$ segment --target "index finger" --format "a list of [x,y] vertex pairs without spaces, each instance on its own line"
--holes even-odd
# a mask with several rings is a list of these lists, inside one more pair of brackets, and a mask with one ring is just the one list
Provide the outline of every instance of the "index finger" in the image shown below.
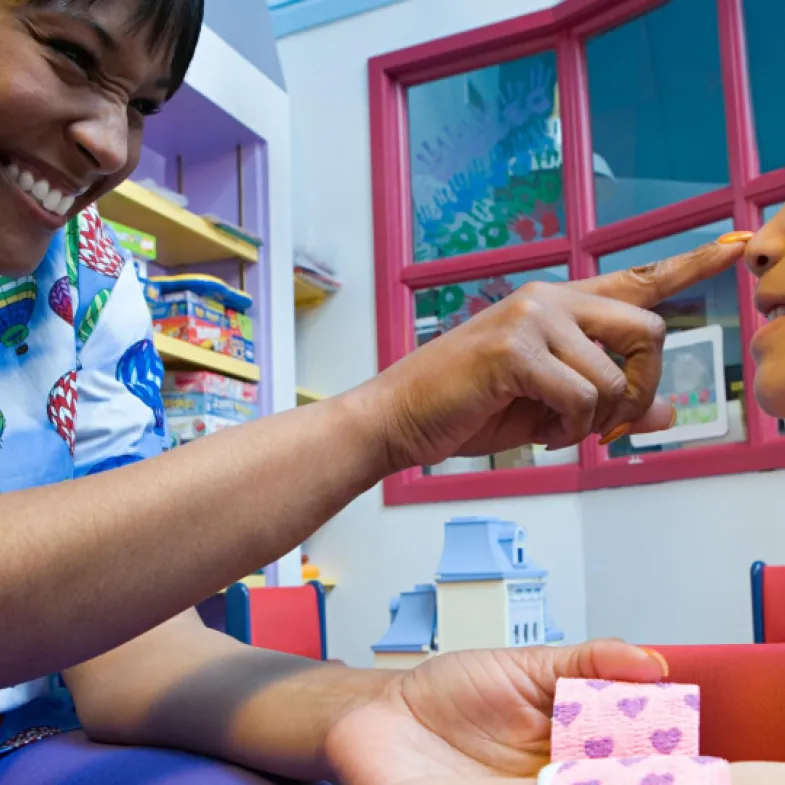
[[692,286],[729,269],[739,260],[746,244],[753,236],[753,232],[733,232],[712,243],[706,244],[686,253],[644,266],[635,267],[583,280],[566,282],[565,286],[581,292],[624,301],[638,307],[648,309]]

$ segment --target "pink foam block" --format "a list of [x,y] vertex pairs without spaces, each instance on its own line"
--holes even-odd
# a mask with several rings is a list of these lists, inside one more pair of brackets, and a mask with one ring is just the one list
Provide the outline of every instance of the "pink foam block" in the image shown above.
[[718,758],[656,755],[643,758],[625,758],[575,761],[556,764],[551,772],[543,771],[540,781],[549,785],[732,785],[731,772],[727,762]]
[[666,684],[634,684],[597,680],[561,679],[557,682],[552,725],[552,761],[652,756],[697,756],[699,749],[699,688],[694,685]]

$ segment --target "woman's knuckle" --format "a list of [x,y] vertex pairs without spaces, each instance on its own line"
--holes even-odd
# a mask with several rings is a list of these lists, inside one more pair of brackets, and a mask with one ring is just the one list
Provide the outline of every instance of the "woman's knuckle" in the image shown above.
[[577,413],[582,414],[593,412],[597,406],[599,399],[599,392],[596,387],[586,380],[585,382],[576,384],[573,397],[573,405]]
[[605,392],[608,397],[619,398],[623,396],[627,388],[627,379],[621,370],[614,366],[607,374],[605,381]]
[[663,344],[667,334],[667,324],[664,318],[658,314],[653,312],[647,312],[645,327],[646,331],[653,343],[659,346]]
[[519,290],[523,296],[523,298],[531,298],[536,299],[546,297],[554,291],[555,285],[553,284],[542,281],[532,281],[523,285]]

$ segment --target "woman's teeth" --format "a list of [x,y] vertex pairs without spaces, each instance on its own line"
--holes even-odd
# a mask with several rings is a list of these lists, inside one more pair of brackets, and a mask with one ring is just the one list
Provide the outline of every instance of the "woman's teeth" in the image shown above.
[[782,316],[785,316],[785,306],[779,306],[768,312],[767,317],[767,321],[772,321]]
[[74,204],[75,195],[64,195],[60,190],[51,188],[49,183],[46,179],[38,180],[28,171],[22,170],[15,164],[10,164],[4,167],[5,171],[18,186],[23,191],[27,193],[39,203],[46,210],[60,216],[65,216]]

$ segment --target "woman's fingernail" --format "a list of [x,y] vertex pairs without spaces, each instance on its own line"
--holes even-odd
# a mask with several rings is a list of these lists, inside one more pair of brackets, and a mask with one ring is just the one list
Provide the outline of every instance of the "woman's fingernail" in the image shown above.
[[671,429],[676,425],[678,417],[678,413],[676,409],[674,407],[673,409],[670,423],[667,429]]
[[754,233],[750,231],[734,231],[721,236],[716,240],[720,244],[726,244],[728,245],[743,242],[748,242],[754,235]]
[[625,423],[616,427],[600,439],[599,445],[605,446],[627,434],[631,428],[631,423]]
[[667,661],[662,654],[649,648],[641,647],[642,650],[659,664],[662,671],[663,678],[667,678],[669,675],[669,666]]

